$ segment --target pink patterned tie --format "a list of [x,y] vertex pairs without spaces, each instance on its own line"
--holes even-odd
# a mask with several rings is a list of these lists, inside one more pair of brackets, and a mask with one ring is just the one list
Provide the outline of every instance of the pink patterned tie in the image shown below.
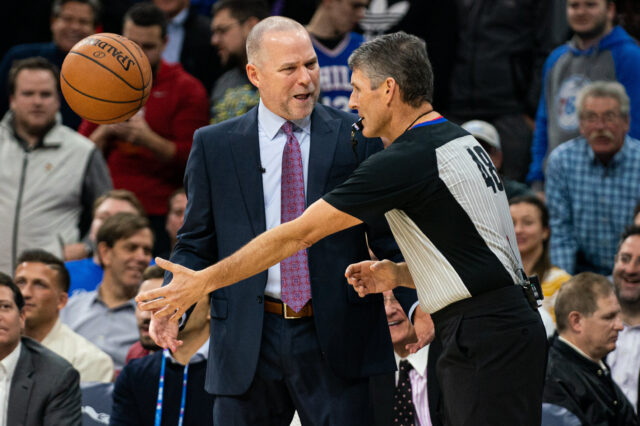
[[[281,223],[285,223],[294,219],[301,215],[305,208],[304,182],[302,161],[299,143],[293,132],[293,124],[289,120],[283,124],[282,129],[288,138],[283,152],[281,178]],[[281,274],[281,300],[288,305],[297,313],[311,298],[310,282],[307,253],[305,249],[280,262]]]

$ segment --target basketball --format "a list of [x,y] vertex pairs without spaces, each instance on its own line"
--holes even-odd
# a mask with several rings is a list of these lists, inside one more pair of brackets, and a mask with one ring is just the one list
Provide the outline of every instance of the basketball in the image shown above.
[[135,43],[121,35],[110,33],[99,33],[87,37],[80,41],[69,51],[62,65],[60,79],[61,89],[64,97],[73,111],[86,120],[99,124],[106,124],[124,121],[132,116],[146,103],[151,89],[152,75],[150,64],[142,49]]

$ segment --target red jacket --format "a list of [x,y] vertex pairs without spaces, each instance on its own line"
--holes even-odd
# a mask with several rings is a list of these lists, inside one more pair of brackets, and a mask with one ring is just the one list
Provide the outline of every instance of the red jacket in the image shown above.
[[[149,149],[120,140],[112,140],[105,148],[104,154],[111,173],[114,188],[132,190],[140,200],[149,215],[166,215],[168,198],[174,190],[181,187],[186,163],[190,151],[193,134],[197,128],[207,125],[209,121],[209,105],[207,93],[201,83],[185,71],[180,64],[170,64],[162,61],[154,80],[149,98],[144,108],[144,117],[152,130],[175,144],[177,149],[174,158],[168,162],[160,161]],[[97,125],[84,120],[78,131],[87,137],[96,129]]]

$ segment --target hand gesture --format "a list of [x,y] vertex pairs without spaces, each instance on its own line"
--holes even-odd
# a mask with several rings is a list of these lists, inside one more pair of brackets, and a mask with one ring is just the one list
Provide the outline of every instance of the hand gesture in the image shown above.
[[435,327],[430,315],[425,312],[418,306],[414,312],[414,318],[413,325],[416,333],[417,341],[406,345],[405,347],[410,353],[414,353],[433,341],[435,334]]
[[177,323],[184,313],[207,293],[207,283],[200,273],[161,258],[156,258],[156,264],[164,269],[173,273],[173,280],[167,285],[156,289],[141,293],[136,296],[136,301],[140,309],[146,311],[153,311],[155,319],[170,316],[168,320]]
[[172,352],[176,352],[177,348],[183,344],[182,340],[177,340],[178,332],[178,323],[170,321],[168,316],[158,317],[152,316],[149,326],[149,331],[150,335],[156,344],[164,349],[169,348]]
[[395,288],[399,284],[398,279],[398,265],[392,261],[386,260],[381,261],[364,261],[349,265],[345,271],[345,275],[349,283],[353,286],[355,291],[362,297],[368,294],[379,293]]

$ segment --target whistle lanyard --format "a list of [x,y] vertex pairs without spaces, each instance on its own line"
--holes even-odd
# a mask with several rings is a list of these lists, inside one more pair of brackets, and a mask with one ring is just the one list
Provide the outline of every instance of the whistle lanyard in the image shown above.
[[[166,362],[170,355],[168,349],[164,349],[162,358],[161,369],[158,387],[158,392],[155,419],[155,426],[161,426],[163,399],[163,395],[165,379],[165,372]],[[183,373],[182,390],[180,410],[179,413],[178,426],[182,426],[183,422],[186,398],[187,382],[188,370],[189,364],[184,366]]]

